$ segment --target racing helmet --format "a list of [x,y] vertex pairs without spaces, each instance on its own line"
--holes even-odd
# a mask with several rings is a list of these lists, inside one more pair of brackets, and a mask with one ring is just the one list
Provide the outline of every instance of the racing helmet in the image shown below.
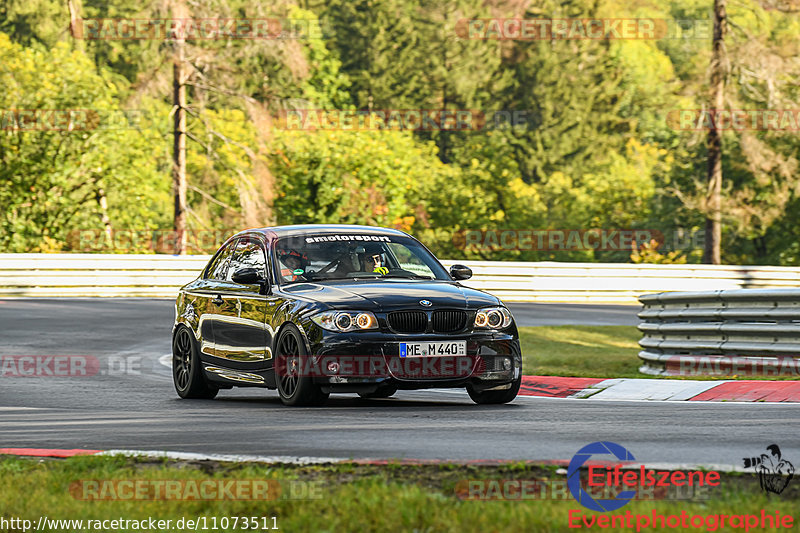
[[285,260],[289,258],[293,258],[298,260],[300,264],[301,268],[303,268],[307,265],[308,259],[307,255],[297,250],[293,249],[286,250],[278,250],[278,256],[285,264]]
[[367,262],[368,258],[377,255],[382,255],[384,251],[383,247],[378,243],[367,243],[363,245],[364,252],[359,254],[359,259],[363,268],[367,271],[371,271],[372,267]]

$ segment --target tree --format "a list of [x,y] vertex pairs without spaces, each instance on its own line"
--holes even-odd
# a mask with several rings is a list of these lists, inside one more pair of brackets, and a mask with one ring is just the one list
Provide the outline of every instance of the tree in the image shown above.
[[[93,241],[110,229],[162,224],[167,202],[164,151],[160,149],[161,138],[153,124],[145,121],[138,124],[119,109],[118,90],[111,74],[103,70],[97,72],[90,59],[79,51],[71,51],[67,43],[60,43],[49,50],[38,44],[26,48],[14,43],[4,34],[0,34],[0,54],[5,59],[0,74],[0,107],[3,111],[0,139],[0,246],[7,251],[54,251],[89,245],[74,241],[80,230],[90,230]],[[142,112],[150,116],[164,110],[155,101],[142,101]]]
[[[703,260],[707,262],[754,263],[780,261],[784,238],[774,238],[779,231],[794,233],[781,220],[791,216],[791,204],[800,186],[796,153],[798,146],[795,132],[767,127],[761,119],[756,127],[732,128],[715,119],[700,121],[698,131],[682,132],[679,137],[684,148],[679,155],[670,189],[681,199],[685,208],[675,212],[681,218],[694,221],[699,213],[703,218],[701,226],[706,226]],[[721,117],[718,113],[736,110],[762,112],[793,109],[798,96],[796,81],[800,69],[793,37],[800,28],[795,17],[787,16],[780,10],[765,11],[755,2],[724,6],[726,40],[706,50],[684,45],[687,53],[677,54],[675,42],[669,52],[675,65],[680,65],[681,81],[686,98],[682,109],[709,108],[708,117]],[[675,18],[698,18],[699,12],[674,13]],[[702,180],[696,170],[706,167]],[[694,101],[694,95],[705,96]]]
[[393,226],[409,231],[415,224],[425,226],[427,211],[425,199],[431,197],[431,190],[440,180],[458,184],[458,170],[438,161],[434,143],[417,143],[410,132],[338,131],[276,131],[273,141],[272,171],[276,177],[276,183],[279,194],[274,206],[279,223],[342,223]]
[[[326,7],[323,18],[334,31],[331,44],[342,59],[342,72],[348,76],[352,100],[358,109],[371,110],[470,110],[490,112],[496,109],[498,98],[510,82],[511,72],[501,69],[501,48],[499,42],[463,39],[456,33],[459,20],[488,16],[488,10],[480,0],[455,0],[448,2],[400,0],[379,1],[371,0],[332,0]],[[442,162],[451,162],[453,148],[461,134],[443,130],[417,132],[418,139],[435,141],[438,147],[438,156]]]
[[[176,234],[175,243],[175,254],[182,255],[187,252],[187,242],[186,227],[187,207],[186,198],[187,192],[186,169],[186,113],[187,109],[186,92],[186,77],[184,70],[186,66],[185,47],[185,39],[181,35],[174,40],[173,73],[173,85],[172,110],[174,123],[173,132],[173,167],[172,171],[174,204],[173,227]],[[181,20],[188,18],[188,10],[183,0],[172,0],[172,14],[174,19]]]
[[[706,197],[706,209],[707,213],[705,234],[706,238],[703,262],[710,264],[721,264],[721,196],[723,175],[722,170],[722,135],[715,120],[708,131],[707,138],[708,162],[708,185]],[[710,108],[714,110],[724,110],[724,95],[726,76],[726,68],[724,54],[724,44],[727,26],[726,0],[714,0],[714,26],[712,44],[712,56],[710,68],[711,88]]]

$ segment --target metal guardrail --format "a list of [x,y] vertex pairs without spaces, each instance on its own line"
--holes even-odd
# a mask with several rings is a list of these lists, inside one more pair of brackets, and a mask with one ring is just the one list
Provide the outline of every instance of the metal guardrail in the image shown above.
[[718,290],[768,287],[800,287],[800,268],[763,266],[671,265],[645,264],[533,262],[443,261],[446,266],[458,262],[465,264],[473,269],[474,277],[466,285],[488,291],[506,301],[596,303],[614,303],[635,304],[641,294],[670,291]]
[[[464,285],[488,291],[506,301],[595,303],[616,303],[635,304],[641,294],[665,291],[709,290],[769,287],[800,287],[800,268],[760,266],[667,265],[639,264],[474,261],[466,260],[445,260],[445,267],[460,262],[472,268],[475,276]],[[124,296],[173,297],[180,286],[194,279],[210,258],[206,255],[193,256],[98,254],[0,254],[0,297],[46,296]]]
[[639,371],[649,374],[683,375],[789,375],[800,377],[800,289],[750,289],[650,294],[641,296],[639,300],[644,306],[638,316],[642,321],[638,327],[643,334],[639,356],[644,363]]
[[64,296],[112,296],[175,297],[179,287],[196,278],[211,256],[130,255],[102,254],[0,254],[0,297],[39,296],[51,297]]

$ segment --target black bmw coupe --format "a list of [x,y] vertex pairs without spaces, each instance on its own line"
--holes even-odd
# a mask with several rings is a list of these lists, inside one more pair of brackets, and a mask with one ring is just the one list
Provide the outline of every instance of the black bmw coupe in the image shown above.
[[366,398],[386,398],[401,390],[429,388],[466,388],[473,401],[480,404],[508,403],[516,397],[521,383],[522,358],[514,317],[497,297],[459,284],[473,275],[469,268],[454,264],[448,272],[425,246],[404,232],[383,228],[347,225],[307,225],[253,229],[237,233],[221,246],[197,279],[181,288],[176,301],[176,320],[173,329],[173,381],[181,398],[212,398],[221,390],[243,385],[276,389],[285,405],[322,405],[332,393],[356,393]]

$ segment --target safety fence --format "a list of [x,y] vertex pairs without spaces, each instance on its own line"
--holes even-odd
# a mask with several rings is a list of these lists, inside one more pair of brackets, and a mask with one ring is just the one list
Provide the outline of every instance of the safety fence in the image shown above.
[[644,307],[638,316],[642,321],[638,327],[644,336],[639,343],[643,350],[638,355],[643,360],[642,373],[671,375],[788,376],[800,377],[800,289],[755,289],[665,293],[644,295],[639,298]]
[[[445,260],[445,267],[460,262],[473,269],[474,275],[465,285],[488,291],[506,301],[636,304],[640,295],[654,292],[712,290],[783,287],[800,287],[800,268],[760,266],[666,265],[642,264],[466,261]],[[119,296],[174,297],[179,287],[196,278],[210,256],[133,255],[111,254],[0,254],[0,297],[54,296]]]

